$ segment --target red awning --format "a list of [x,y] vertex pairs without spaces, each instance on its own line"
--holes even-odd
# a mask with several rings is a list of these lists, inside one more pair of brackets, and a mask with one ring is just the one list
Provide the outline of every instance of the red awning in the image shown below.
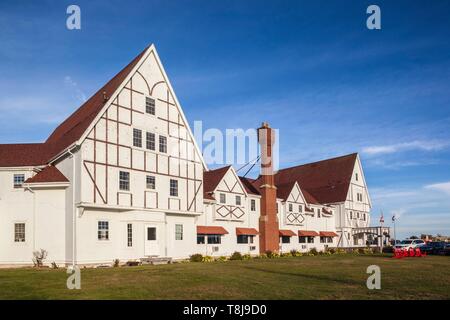
[[320,231],[320,236],[325,237],[336,237],[339,235],[333,232]]
[[294,232],[291,230],[279,230],[279,235],[282,236],[287,236],[289,237],[297,235],[294,233],[296,232]]
[[228,234],[228,233],[223,227],[219,226],[197,226],[197,234],[214,235],[221,235]]
[[257,230],[253,228],[236,228],[236,235],[257,235],[259,234]]
[[299,237],[300,236],[306,236],[310,237],[319,236],[319,234],[318,233],[314,231],[300,230],[298,232]]

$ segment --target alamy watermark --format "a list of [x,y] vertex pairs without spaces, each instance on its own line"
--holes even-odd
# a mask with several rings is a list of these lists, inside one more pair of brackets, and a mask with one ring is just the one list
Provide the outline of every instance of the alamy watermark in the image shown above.
[[81,28],[81,10],[79,6],[77,5],[69,5],[66,10],[66,12],[69,16],[67,18],[66,22],[66,26],[68,30],[80,30]]
[[380,290],[381,288],[381,270],[379,266],[375,265],[371,265],[367,267],[366,273],[370,274],[371,275],[367,278],[366,285],[369,290],[375,290],[373,289]]
[[381,10],[379,6],[377,5],[371,5],[367,7],[366,13],[371,15],[366,19],[366,25],[369,30],[380,30],[381,28]]
[[77,266],[70,266],[69,268],[68,266],[66,273],[70,276],[67,278],[66,285],[69,290],[72,290],[77,289],[77,290],[81,289],[81,271],[79,267]]

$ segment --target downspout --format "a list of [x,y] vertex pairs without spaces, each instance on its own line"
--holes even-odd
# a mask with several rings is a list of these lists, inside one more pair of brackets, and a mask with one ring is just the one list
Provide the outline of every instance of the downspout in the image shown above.
[[68,148],[67,152],[71,155],[72,159],[72,203],[73,201],[72,208],[73,212],[72,229],[72,268],[75,268],[76,262],[75,254],[76,252],[76,213],[77,209],[75,203],[75,183],[76,179],[75,174],[76,176],[75,158],[75,154],[70,151]]
[[33,253],[36,249],[36,245],[35,247],[36,240],[35,242],[36,234],[36,204],[35,193],[31,188],[27,186],[26,189],[32,193],[33,195]]

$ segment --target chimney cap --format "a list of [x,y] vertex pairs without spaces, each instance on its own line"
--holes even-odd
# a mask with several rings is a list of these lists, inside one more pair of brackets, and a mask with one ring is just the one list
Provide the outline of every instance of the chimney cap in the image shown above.
[[262,122],[262,123],[261,127],[264,128],[270,128],[269,124],[267,123],[269,122]]

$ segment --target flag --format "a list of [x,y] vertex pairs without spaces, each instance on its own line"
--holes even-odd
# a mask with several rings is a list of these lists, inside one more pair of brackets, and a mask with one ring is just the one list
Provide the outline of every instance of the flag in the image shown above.
[[383,213],[381,213],[380,222],[380,223],[384,223],[384,218]]
[[392,216],[392,220],[394,223],[396,219],[395,214]]

